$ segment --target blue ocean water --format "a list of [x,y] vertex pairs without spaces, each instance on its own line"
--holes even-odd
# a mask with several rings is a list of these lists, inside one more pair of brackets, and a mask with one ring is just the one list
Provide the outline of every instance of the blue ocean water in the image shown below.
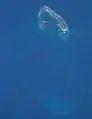
[[[0,118],[3,119],[38,119],[92,119],[92,46],[92,29],[91,0],[79,0],[75,1],[71,0],[61,0],[63,1],[57,0],[51,1],[47,0],[47,1],[40,0],[36,1],[26,0],[18,0],[14,1],[10,0],[4,0],[0,2],[0,62]],[[40,32],[37,23],[38,19],[37,16],[39,9],[45,4],[52,8],[56,11],[63,16],[69,26],[71,33],[70,37],[65,42],[60,38],[53,32],[46,33]]]

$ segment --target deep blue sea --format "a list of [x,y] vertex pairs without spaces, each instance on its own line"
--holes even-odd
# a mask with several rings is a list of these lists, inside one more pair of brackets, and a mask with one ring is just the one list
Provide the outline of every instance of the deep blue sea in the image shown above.
[[[0,119],[92,119],[92,11],[92,0],[14,0],[16,1],[10,0],[1,0],[0,3]],[[38,27],[38,19],[37,15],[40,9],[44,5],[48,6],[59,13],[66,21],[69,27],[70,32],[71,32],[70,36],[65,42],[62,38],[57,36],[53,31],[46,32],[42,32]]]

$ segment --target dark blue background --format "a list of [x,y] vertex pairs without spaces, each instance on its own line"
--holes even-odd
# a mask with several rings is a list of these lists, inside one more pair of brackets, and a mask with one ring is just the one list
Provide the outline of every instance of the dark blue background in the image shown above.
[[[33,0],[15,0],[17,1],[9,0],[0,1],[0,119],[22,119],[51,119],[55,118],[66,119],[92,119],[92,59],[92,12],[91,14],[92,9],[91,5],[92,5],[91,1],[87,0],[61,0],[43,1],[37,0],[39,1]],[[37,26],[37,14],[39,10],[45,3],[47,5],[56,11],[63,15],[69,26],[71,33],[70,38],[65,42],[64,42],[53,34],[49,35],[42,33],[35,35],[39,30]],[[40,105],[38,100],[40,96],[54,96],[62,98],[63,97],[78,103],[72,111],[71,114],[63,115],[60,117],[53,117],[48,109],[44,106]]]

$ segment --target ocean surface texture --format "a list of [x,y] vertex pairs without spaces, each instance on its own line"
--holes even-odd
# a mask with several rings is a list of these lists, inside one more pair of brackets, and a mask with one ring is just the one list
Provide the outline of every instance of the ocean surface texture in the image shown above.
[[[92,119],[92,11],[92,0],[1,0],[0,3],[0,119]],[[62,36],[57,35],[57,29],[52,28],[52,27],[45,30],[41,30],[39,26],[39,22],[38,13],[40,9],[44,4],[48,6],[63,17],[67,24],[69,28],[69,36],[65,41]]]

